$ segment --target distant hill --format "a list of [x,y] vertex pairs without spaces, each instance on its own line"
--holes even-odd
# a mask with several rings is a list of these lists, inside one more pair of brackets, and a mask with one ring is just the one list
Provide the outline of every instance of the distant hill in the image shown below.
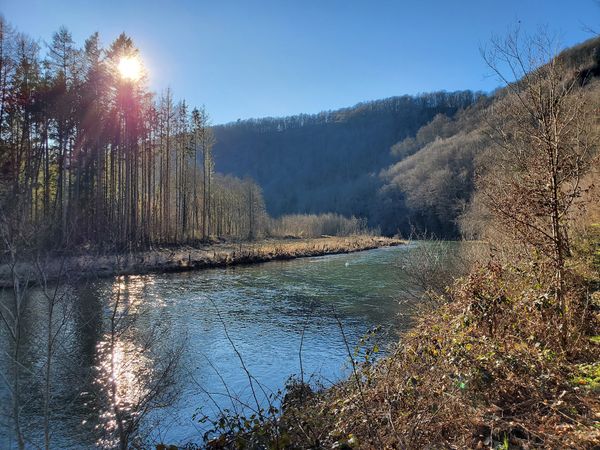
[[397,142],[415,134],[421,127],[429,122],[439,113],[451,117],[458,111],[475,103],[483,94],[468,91],[452,92],[439,92],[414,96],[402,96],[358,104],[353,107],[311,115],[244,120],[214,127],[216,142],[214,152],[216,166],[220,172],[230,173],[240,177],[249,176],[256,180],[263,188],[269,214],[276,216],[289,213],[309,213],[334,212],[371,218],[374,214],[373,200],[382,184],[378,173],[396,160],[389,148]]
[[[368,218],[370,226],[379,226],[386,235],[400,232],[405,235],[414,229],[449,237],[459,236],[457,218],[465,211],[473,191],[476,157],[487,145],[484,119],[486,111],[503,92],[499,90],[491,95],[470,91],[446,92],[396,97],[359,104],[353,107],[311,115],[246,120],[213,127],[217,141],[214,154],[218,170],[241,177],[248,176],[256,180],[264,191],[268,212],[272,215],[331,212]],[[600,74],[600,38],[595,38],[564,51],[560,55],[583,83],[592,83]]]

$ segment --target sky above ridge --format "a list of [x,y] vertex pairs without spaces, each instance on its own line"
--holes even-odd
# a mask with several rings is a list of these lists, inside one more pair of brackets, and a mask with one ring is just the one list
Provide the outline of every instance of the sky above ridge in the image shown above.
[[53,32],[63,25],[71,31],[76,42],[81,45],[92,32],[98,31],[106,47],[122,32],[131,36],[138,47],[148,71],[150,88],[157,92],[171,86],[176,98],[184,98],[190,106],[205,105],[215,124],[255,117],[312,113],[353,105],[358,102],[399,95],[444,90],[491,90],[500,84],[481,60],[480,49],[494,35],[504,35],[518,24],[523,31],[534,32],[542,27],[557,35],[564,47],[593,37],[590,29],[600,29],[600,3],[594,0],[491,0],[351,1],[326,0],[168,1],[136,0],[76,1],[58,0],[46,1],[0,0],[0,13],[19,30],[43,42],[50,42]]

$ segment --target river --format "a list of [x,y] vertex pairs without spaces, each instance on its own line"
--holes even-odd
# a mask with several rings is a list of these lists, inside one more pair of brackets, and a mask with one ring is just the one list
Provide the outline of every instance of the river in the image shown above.
[[[278,404],[276,392],[283,388],[291,374],[316,385],[328,386],[349,374],[347,343],[352,352],[362,336],[375,327],[382,327],[370,340],[384,350],[409,323],[399,299],[407,283],[398,266],[420,248],[414,244],[361,252],[183,273],[118,277],[87,282],[57,291],[53,327],[57,337],[50,375],[52,397],[49,402],[53,446],[59,448],[87,448],[104,443],[109,446],[114,419],[109,406],[112,400],[140,423],[141,435],[150,441],[174,443],[201,442],[206,425],[198,422],[200,416],[217,417],[220,408],[239,409],[243,403],[253,408],[255,395],[262,407],[270,400]],[[43,418],[47,300],[38,287],[29,296],[24,330],[22,387],[22,421],[31,447],[43,444]],[[0,420],[0,448],[14,447],[8,410]],[[10,377],[10,344],[4,331],[1,343],[6,350],[1,357],[0,366],[6,382]],[[10,389],[2,382],[0,399],[7,410],[10,403]],[[148,401],[153,388],[157,395]],[[161,389],[167,380],[171,388]]]

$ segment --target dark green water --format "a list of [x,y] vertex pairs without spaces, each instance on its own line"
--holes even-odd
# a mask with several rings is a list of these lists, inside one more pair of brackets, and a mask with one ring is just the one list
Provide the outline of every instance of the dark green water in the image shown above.
[[[220,408],[230,408],[254,401],[241,359],[252,376],[260,403],[265,404],[265,395],[282,388],[290,375],[300,375],[300,346],[303,335],[302,354],[304,379],[326,386],[348,375],[348,355],[338,320],[352,349],[369,329],[380,325],[383,331],[375,337],[382,348],[396,339],[398,332],[408,325],[406,319],[401,317],[402,307],[398,300],[406,283],[398,267],[406,256],[419,251],[418,244],[355,253],[185,273],[122,277],[89,283],[69,289],[59,309],[65,319],[60,331],[60,344],[52,371],[53,393],[51,404],[54,444],[60,448],[88,448],[101,442],[102,431],[111,428],[111,417],[98,418],[108,401],[107,386],[116,386],[118,400],[134,410],[147,392],[146,382],[177,349],[181,349],[181,356],[166,406],[144,416],[140,426],[149,439],[179,444],[190,441],[201,442],[203,427],[191,418],[199,410],[213,418]],[[23,407],[23,416],[32,444],[41,444],[41,374],[43,370],[43,346],[45,305],[39,294],[32,293],[32,304],[27,323],[30,337],[26,347],[29,375],[27,393],[33,399]],[[12,446],[8,412],[4,411],[0,440],[0,449]],[[118,325],[112,353],[106,351],[110,336],[110,320],[115,310],[124,319]],[[8,407],[10,396],[4,384],[0,393],[4,405]],[[114,381],[107,373],[108,362],[113,362]],[[6,373],[9,360],[4,356],[0,368]],[[231,396],[240,399],[232,404]]]

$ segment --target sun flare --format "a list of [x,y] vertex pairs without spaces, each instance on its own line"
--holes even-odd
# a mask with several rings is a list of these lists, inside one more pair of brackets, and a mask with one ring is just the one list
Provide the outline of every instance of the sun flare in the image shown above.
[[141,63],[138,58],[134,57],[129,57],[123,56],[120,60],[118,65],[118,69],[121,76],[124,79],[132,81],[137,81],[141,77],[142,73],[142,68]]

